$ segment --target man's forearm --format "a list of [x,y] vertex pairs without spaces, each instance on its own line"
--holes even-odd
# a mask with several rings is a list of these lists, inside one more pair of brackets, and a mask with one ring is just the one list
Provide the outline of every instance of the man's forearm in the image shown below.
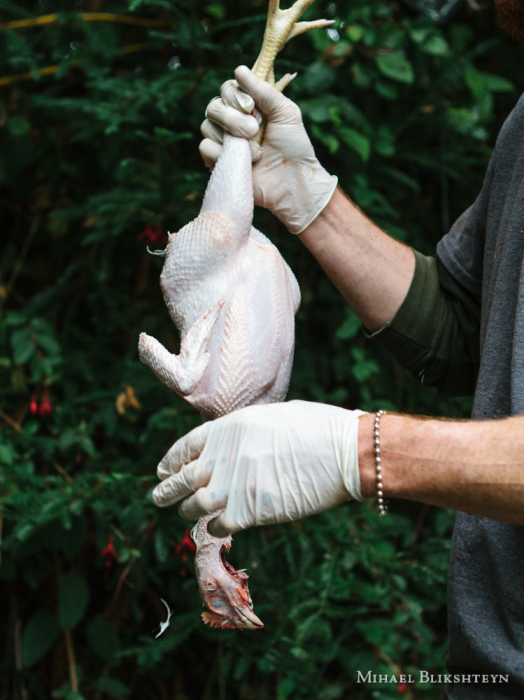
[[[488,421],[455,421],[420,419],[398,415],[384,415],[380,422],[380,439],[381,461],[385,497],[402,498],[445,507],[506,522],[524,525],[524,416]],[[367,413],[359,419],[359,465],[362,495],[368,497],[376,496],[376,472],[373,439],[373,415]]]
[[341,190],[337,188],[330,202],[315,220],[299,237],[315,257],[370,333],[377,331],[393,318],[405,298],[410,286],[415,266],[413,250],[387,234],[369,220],[344,194]]
[[[486,517],[524,525],[524,416],[494,421],[454,421],[418,419],[407,416],[387,415],[381,419],[380,437],[384,494],[390,498],[403,498],[451,508]],[[312,253],[369,331],[375,332],[393,319],[407,295],[413,278],[415,263],[413,251],[375,226],[341,191],[337,190],[324,210],[299,237]],[[359,438],[359,464],[362,495],[368,497],[376,496],[376,473],[373,437],[373,416],[368,414],[360,417]]]

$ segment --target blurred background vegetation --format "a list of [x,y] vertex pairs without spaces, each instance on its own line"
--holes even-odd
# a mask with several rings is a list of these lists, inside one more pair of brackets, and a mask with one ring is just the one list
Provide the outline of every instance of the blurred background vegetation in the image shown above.
[[[260,633],[209,630],[200,621],[201,606],[184,524],[175,511],[158,511],[150,501],[157,462],[176,439],[199,423],[195,410],[170,392],[137,360],[137,336],[145,330],[175,351],[179,339],[165,309],[158,282],[162,262],[145,250],[164,247],[166,236],[196,217],[208,176],[198,156],[199,128],[206,105],[239,63],[253,64],[262,39],[266,0],[0,0],[0,367],[1,625],[0,696],[6,700],[137,698],[141,700],[335,700],[339,698],[442,698],[442,685],[357,685],[356,671],[390,674],[444,671],[447,560],[453,513],[414,504],[394,502],[389,519],[379,521],[373,504],[351,504],[299,523],[237,534],[230,561],[248,569],[255,609],[266,625]],[[475,198],[500,125],[523,91],[522,50],[500,34],[490,2],[474,11],[466,2],[446,27],[440,28],[393,0],[318,0],[307,16],[336,19],[335,27],[298,38],[285,48],[276,70],[299,72],[287,92],[301,107],[320,159],[359,206],[393,235],[429,254],[452,222]],[[297,317],[297,350],[289,397],[374,410],[379,408],[439,415],[467,415],[468,400],[445,399],[413,382],[390,358],[364,338],[357,320],[305,249],[267,213],[258,211],[255,224],[275,241],[299,279],[304,300]],[[174,611],[170,628],[157,640],[151,632],[165,616],[163,597]]]

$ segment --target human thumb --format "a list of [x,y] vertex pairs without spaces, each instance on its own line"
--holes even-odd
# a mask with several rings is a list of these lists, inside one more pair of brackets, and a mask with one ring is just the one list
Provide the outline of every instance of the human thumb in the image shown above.
[[235,533],[244,528],[233,520],[227,513],[227,507],[214,519],[208,523],[208,532],[215,537],[222,538]]
[[235,71],[235,77],[240,88],[254,99],[256,104],[259,109],[266,117],[270,117],[285,107],[289,100],[278,90],[272,85],[254,75],[247,66],[239,66]]

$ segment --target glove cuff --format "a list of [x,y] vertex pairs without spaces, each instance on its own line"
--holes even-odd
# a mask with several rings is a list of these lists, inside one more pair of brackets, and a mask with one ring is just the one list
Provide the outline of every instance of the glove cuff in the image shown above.
[[346,489],[348,493],[348,500],[364,501],[364,498],[361,493],[361,488],[359,467],[358,460],[358,440],[359,418],[361,415],[365,415],[366,412],[359,410],[355,410],[351,412],[351,417],[349,423],[345,429],[342,457],[342,478]]
[[283,221],[291,233],[297,235],[303,232],[320,214],[330,201],[338,184],[338,178],[335,176],[330,176],[326,171],[322,169],[322,176],[312,182],[302,182],[298,181],[293,188],[293,212],[288,212]]

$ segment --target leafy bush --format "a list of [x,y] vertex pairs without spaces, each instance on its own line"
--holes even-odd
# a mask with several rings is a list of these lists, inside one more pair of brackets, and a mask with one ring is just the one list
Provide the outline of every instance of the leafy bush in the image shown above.
[[[396,685],[368,686],[356,684],[356,671],[382,673],[443,671],[445,648],[445,583],[452,513],[396,502],[386,522],[379,522],[372,504],[351,504],[300,523],[245,532],[236,536],[232,561],[249,569],[256,610],[267,626],[257,634],[210,630],[200,622],[201,605],[192,565],[174,552],[187,526],[174,511],[157,511],[149,499],[156,464],[172,443],[199,422],[193,410],[158,382],[137,359],[137,335],[144,329],[176,351],[178,339],[164,306],[158,284],[161,261],[147,254],[146,245],[163,248],[166,230],[177,230],[197,214],[208,176],[198,156],[199,126],[207,103],[238,63],[252,64],[261,41],[266,5],[260,0],[217,0],[206,5],[192,0],[1,1],[0,108],[0,179],[2,206],[0,369],[0,437],[2,542],[2,638],[6,641],[0,693],[6,698],[125,698],[329,700],[339,698],[398,697]],[[288,92],[300,105],[320,157],[360,207],[392,234],[429,254],[450,223],[476,196],[497,130],[524,86],[519,49],[494,32],[492,13],[471,14],[465,6],[450,26],[440,29],[391,0],[360,0],[318,3],[308,14],[337,19],[334,29],[300,37],[286,48],[277,69],[299,71]],[[463,416],[469,403],[440,399],[433,391],[415,385],[383,352],[365,340],[355,317],[305,250],[267,213],[259,211],[256,224],[276,242],[298,276],[304,300],[297,318],[297,352],[289,396],[372,410],[379,408]],[[169,630],[157,640],[151,632],[165,616],[162,598],[175,610]],[[440,698],[443,687],[427,684],[405,691],[421,698]]]

